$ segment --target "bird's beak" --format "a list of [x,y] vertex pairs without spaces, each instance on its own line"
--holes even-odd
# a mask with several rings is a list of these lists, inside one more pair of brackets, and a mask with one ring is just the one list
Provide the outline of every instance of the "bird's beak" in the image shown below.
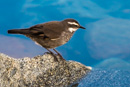
[[81,26],[79,26],[79,28],[83,29],[87,29]]

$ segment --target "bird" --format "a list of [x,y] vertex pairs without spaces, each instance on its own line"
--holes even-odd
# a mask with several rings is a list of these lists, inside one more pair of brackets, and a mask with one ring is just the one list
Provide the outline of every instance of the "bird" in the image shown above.
[[[59,55],[61,59],[65,60],[62,56],[55,48],[60,46],[63,45],[69,41],[75,32],[76,31],[79,29],[85,29],[85,27],[81,26],[77,20],[70,18],[65,19],[60,21],[52,21],[39,24],[32,26],[28,28],[20,29],[14,29],[8,30],[8,34],[20,34],[24,35],[29,38],[31,39],[37,44],[48,50],[49,52],[50,53],[54,55],[55,55],[51,50],[51,49],[55,51],[57,54],[58,55]],[[55,56],[55,60],[57,61],[58,60]]]

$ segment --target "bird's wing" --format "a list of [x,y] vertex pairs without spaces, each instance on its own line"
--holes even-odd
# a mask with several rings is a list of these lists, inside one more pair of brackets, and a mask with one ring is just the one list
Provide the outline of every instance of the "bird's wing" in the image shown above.
[[45,24],[40,24],[30,27],[30,31],[32,35],[36,35],[40,37],[47,37],[51,39],[55,39],[59,38],[64,30],[64,29],[63,25],[56,22],[52,22],[54,23],[49,24],[51,23],[45,23],[47,24],[43,23]]

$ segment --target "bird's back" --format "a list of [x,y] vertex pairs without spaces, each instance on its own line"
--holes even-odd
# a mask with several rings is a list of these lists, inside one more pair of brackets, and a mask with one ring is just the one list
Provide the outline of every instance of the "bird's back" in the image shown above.
[[[45,23],[43,24],[39,24],[31,27],[30,30],[32,30],[32,31],[36,29],[36,30],[40,29],[38,30],[43,30],[41,31],[45,33],[44,34],[48,37],[44,38],[42,37],[42,33],[39,33],[39,35],[33,34],[35,35],[30,34],[32,35],[27,37],[29,37],[33,40],[35,41],[40,45],[46,48],[54,48],[58,46],[62,45],[68,42],[70,39],[72,35],[71,33],[66,31],[65,28],[68,28],[66,27],[60,22],[56,21],[52,21],[52,22]],[[41,28],[39,27],[42,26]]]
[[60,22],[56,21],[51,21],[53,22],[49,22],[41,24],[36,25],[29,28],[30,30],[30,35],[35,35],[39,36],[37,35],[42,36],[44,33],[45,36],[51,39],[55,39],[60,37],[63,31],[65,31],[65,29],[64,25]]

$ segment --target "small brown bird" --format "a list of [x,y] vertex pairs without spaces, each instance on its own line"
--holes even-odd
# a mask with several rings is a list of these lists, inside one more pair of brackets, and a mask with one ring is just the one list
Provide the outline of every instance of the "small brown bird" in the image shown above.
[[[60,54],[59,52],[55,50],[55,48],[64,44],[68,42],[76,30],[78,30],[78,28],[86,29],[80,25],[76,20],[72,19],[66,19],[62,21],[53,21],[45,23],[35,25],[29,28],[23,29],[16,29],[8,30],[8,33],[11,34],[22,34],[30,38],[38,44],[47,49],[50,53],[54,55],[55,54],[51,51],[49,50],[52,49],[63,59],[64,59]],[[57,61],[56,57],[55,58]]]

